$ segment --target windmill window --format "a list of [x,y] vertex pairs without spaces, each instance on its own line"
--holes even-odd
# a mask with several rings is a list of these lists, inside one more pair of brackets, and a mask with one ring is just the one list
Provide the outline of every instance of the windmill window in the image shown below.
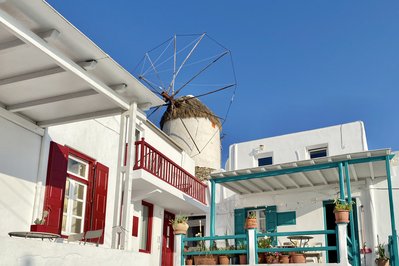
[[310,159],[318,158],[323,157],[327,157],[328,153],[328,151],[327,147],[323,147],[321,148],[313,149],[309,149],[308,151]]

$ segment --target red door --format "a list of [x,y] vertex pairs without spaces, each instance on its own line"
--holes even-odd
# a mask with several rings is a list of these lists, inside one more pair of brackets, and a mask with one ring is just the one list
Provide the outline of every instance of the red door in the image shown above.
[[174,242],[174,238],[173,229],[169,222],[170,220],[175,218],[175,215],[166,211],[164,213],[163,238],[162,245],[162,266],[173,266],[173,262]]

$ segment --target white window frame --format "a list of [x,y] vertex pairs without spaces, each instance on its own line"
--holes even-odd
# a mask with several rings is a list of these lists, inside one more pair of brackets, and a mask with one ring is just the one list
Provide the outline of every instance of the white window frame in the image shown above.
[[[268,151],[270,152],[262,152],[255,154],[253,158],[254,158],[254,167],[259,167],[259,165],[258,160],[264,158],[271,157],[272,159],[272,163],[271,165],[275,164],[273,151]],[[266,164],[265,166],[267,166]]]
[[75,161],[83,164],[86,165],[85,174],[85,176],[82,176],[69,171],[68,167],[66,172],[77,177],[81,178],[85,180],[88,180],[89,168],[89,163],[75,156],[71,155],[69,155],[68,158],[68,162],[69,164],[69,159],[71,159]]
[[[85,216],[86,209],[87,189],[87,185],[78,181],[75,180],[68,177],[67,178],[67,183],[69,180],[69,194],[64,196],[64,201],[66,200],[68,201],[67,208],[66,212],[65,211],[63,207],[63,217],[66,213],[66,218],[65,230],[61,230],[63,235],[68,235],[76,233],[77,232],[72,232],[72,218],[81,218],[82,220],[81,224],[80,233],[84,232]],[[78,201],[83,203],[82,210],[82,216],[73,215],[73,203],[74,201]],[[74,197],[74,193],[75,189],[78,185],[76,184],[83,185],[84,189],[83,198],[82,200],[75,198]]]

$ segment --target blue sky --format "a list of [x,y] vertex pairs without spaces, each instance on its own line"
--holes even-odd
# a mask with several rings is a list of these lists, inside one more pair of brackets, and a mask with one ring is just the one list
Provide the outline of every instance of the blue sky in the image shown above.
[[49,3],[106,52],[129,71],[133,70],[145,52],[176,34],[206,32],[232,51],[238,83],[235,99],[227,121],[224,126],[223,161],[227,156],[228,146],[233,143],[295,132],[360,120],[364,121],[370,149],[390,147],[399,150],[399,128],[397,106],[399,99],[399,1],[327,1],[313,0],[213,1],[139,1],[50,0]]

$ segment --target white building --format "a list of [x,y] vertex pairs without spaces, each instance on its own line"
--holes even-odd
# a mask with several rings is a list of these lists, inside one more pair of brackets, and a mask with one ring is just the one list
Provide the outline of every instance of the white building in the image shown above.
[[[353,232],[357,247],[356,253],[358,258],[357,265],[364,264],[364,257],[360,257],[362,243],[366,242],[367,247],[372,249],[374,253],[366,255],[367,265],[373,265],[375,258],[374,249],[377,245],[377,235],[382,243],[388,244],[388,238],[392,233],[388,195],[387,175],[383,158],[392,152],[387,150],[368,151],[365,130],[362,121],[340,125],[234,144],[230,146],[225,172],[211,174],[214,180],[223,187],[218,186],[215,195],[216,210],[215,234],[220,236],[226,234],[244,234],[245,217],[254,211],[258,220],[258,232],[269,233],[279,233],[300,231],[309,232],[315,230],[334,230],[335,226],[332,201],[340,195],[339,172],[338,166],[343,167],[346,162],[350,181],[352,199],[355,203],[353,210]],[[335,235],[313,234],[308,246],[330,246],[336,244]],[[398,199],[398,160],[396,156],[391,160],[392,188],[395,204]],[[337,251],[319,252],[324,262],[337,262]],[[281,246],[289,241],[286,236],[278,236],[275,240],[275,245]],[[366,161],[381,156],[381,161]],[[231,182],[217,182],[229,178]],[[348,186],[345,181],[345,191]],[[399,227],[396,221],[395,228]]]
[[[165,103],[114,61],[44,1],[36,0],[19,1],[0,1],[0,214],[5,218],[0,224],[0,265],[45,265],[49,264],[100,265],[173,265],[173,235],[169,221],[177,213],[206,215],[208,209],[206,202],[207,186],[193,176],[195,170],[194,161],[172,140],[147,120],[143,110]],[[102,229],[98,247],[94,244],[80,245],[76,242],[67,243],[68,236]],[[45,215],[45,223],[39,231],[62,236],[53,241],[32,239],[39,234],[29,232],[36,218],[40,219]]]

